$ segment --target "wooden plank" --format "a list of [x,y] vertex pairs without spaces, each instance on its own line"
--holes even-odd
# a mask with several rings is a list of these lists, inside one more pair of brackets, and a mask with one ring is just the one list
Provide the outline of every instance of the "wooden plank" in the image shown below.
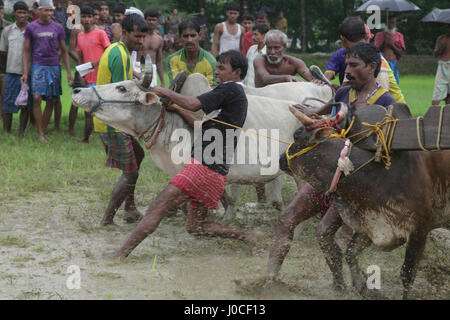
[[[450,104],[444,107],[440,106],[431,106],[422,119],[419,119],[419,129],[417,126],[417,118],[410,117],[409,111],[405,106],[405,105],[394,106],[394,117],[398,119],[392,143],[391,150],[422,150],[419,143],[417,131],[419,131],[420,140],[424,148],[428,150],[437,150],[437,139],[440,134],[439,146],[441,150],[450,149]],[[379,106],[370,106],[359,110],[355,113],[357,120],[349,135],[367,128],[361,124],[364,122],[375,124],[383,120],[387,110]],[[368,150],[376,151],[375,143],[376,141],[376,134],[359,143],[358,147]],[[439,134],[439,122],[441,118],[442,111],[442,124],[441,131]]]

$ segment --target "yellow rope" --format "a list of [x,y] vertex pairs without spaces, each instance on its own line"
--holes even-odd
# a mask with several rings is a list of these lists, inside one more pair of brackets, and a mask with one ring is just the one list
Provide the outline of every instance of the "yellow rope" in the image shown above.
[[241,130],[245,132],[250,132],[256,134],[256,135],[264,137],[268,139],[280,142],[287,145],[291,145],[291,143],[280,139],[276,139],[269,136],[264,135],[257,132],[256,130],[243,128],[238,126],[221,121],[214,118],[211,118],[201,114],[199,114],[190,110],[187,110],[172,103],[170,104],[169,104],[172,108],[192,114],[192,115],[216,122],[233,128]]
[[429,150],[424,147],[422,143],[420,132],[420,120],[423,120],[423,117],[419,116],[416,120],[416,130],[419,147],[424,151],[429,152],[437,151],[441,151],[440,145],[440,141],[442,130],[443,125],[444,109],[445,106],[441,106],[439,123],[438,126],[438,130],[436,142],[436,150]]

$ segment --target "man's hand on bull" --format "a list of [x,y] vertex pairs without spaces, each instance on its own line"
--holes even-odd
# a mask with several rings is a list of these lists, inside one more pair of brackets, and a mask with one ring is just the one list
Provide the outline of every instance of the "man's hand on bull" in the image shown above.
[[314,78],[314,79],[310,81],[310,82],[315,84],[321,86],[327,85],[327,83],[318,79]]
[[303,81],[299,78],[295,76],[290,75],[286,75],[285,78],[285,82],[301,82]]
[[295,104],[293,106],[307,116],[311,116],[317,114],[320,110],[320,108],[306,104]]
[[27,74],[23,74],[21,78],[20,79],[22,85],[28,82],[28,76]]
[[165,92],[167,92],[165,91],[169,89],[167,89],[159,86],[156,86],[151,88],[151,91],[160,97],[165,97],[164,91]]

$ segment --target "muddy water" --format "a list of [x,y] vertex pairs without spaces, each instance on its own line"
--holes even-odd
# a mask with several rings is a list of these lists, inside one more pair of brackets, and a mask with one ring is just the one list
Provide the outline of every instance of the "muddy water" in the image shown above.
[[[244,228],[258,228],[266,235],[257,251],[238,241],[193,237],[184,231],[184,216],[182,212],[173,217],[165,219],[155,233],[149,237],[124,261],[111,261],[102,259],[102,253],[118,248],[130,233],[135,225],[128,225],[121,221],[123,212],[119,211],[115,221],[121,225],[119,229],[98,227],[104,208],[103,201],[87,196],[87,191],[71,194],[61,192],[38,194],[26,201],[12,201],[0,204],[0,299],[361,299],[352,289],[340,297],[331,288],[331,276],[314,237],[314,229],[319,220],[313,219],[298,227],[292,248],[282,268],[281,279],[262,286],[240,286],[236,282],[257,279],[264,272],[277,218],[277,211],[242,207],[236,218],[228,223],[234,226]],[[411,294],[413,299],[450,299],[449,253],[429,242]],[[404,247],[389,253],[383,253],[371,248],[360,257],[363,270],[372,265],[379,265],[381,272],[381,293],[388,299],[400,299],[402,287],[399,275],[404,253]],[[350,285],[349,272],[345,266],[346,281]],[[220,221],[220,211],[214,218]],[[79,270],[79,290],[76,279]]]

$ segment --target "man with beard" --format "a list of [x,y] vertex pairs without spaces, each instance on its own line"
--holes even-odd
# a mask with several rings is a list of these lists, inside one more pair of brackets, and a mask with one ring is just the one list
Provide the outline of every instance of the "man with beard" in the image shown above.
[[[294,234],[295,227],[302,222],[321,212],[322,217],[316,232],[320,246],[337,246],[334,238],[335,234],[342,225],[342,221],[334,206],[333,200],[327,198],[325,194],[315,189],[309,184],[305,184],[296,195],[289,205],[281,212],[276,229],[275,241],[270,251],[267,269],[267,275],[271,278],[277,275],[286,256],[289,251]],[[377,104],[386,107],[396,102],[392,96],[376,82],[376,78],[381,68],[381,58],[376,46],[363,42],[347,49],[345,56],[346,60],[346,67],[345,74],[349,85],[340,88],[336,93],[334,100],[320,108],[301,105],[294,105],[307,116],[314,114],[329,114],[339,112],[333,109],[332,102],[343,102],[349,105],[351,113],[368,105]],[[336,257],[333,261],[326,260],[329,265],[342,263],[340,258]],[[344,287],[343,278],[339,283],[335,283],[337,289],[341,291]],[[337,247],[335,252],[341,252]]]
[[[137,61],[140,61],[141,57],[142,56],[146,57],[149,53],[153,64],[153,74],[157,73],[161,82],[161,86],[164,87],[164,75],[162,61],[162,52],[164,44],[162,37],[157,33],[156,28],[159,22],[159,15],[158,10],[154,9],[149,9],[145,11],[145,19],[147,23],[148,27],[148,31],[145,37],[143,46],[142,50],[138,52]],[[153,78],[152,86],[157,85],[157,77]]]
[[205,76],[208,80],[211,86],[216,84],[215,74],[214,74],[216,67],[216,60],[210,53],[200,47],[199,45],[200,35],[199,37],[200,27],[195,20],[190,19],[182,22],[179,27],[180,42],[183,48],[169,56],[166,61],[166,69],[168,72],[169,80],[172,81],[180,71],[184,71],[190,74],[195,73],[199,73]]
[[285,55],[284,53],[287,47],[288,38],[284,33],[278,30],[271,30],[265,35],[266,54],[256,58],[254,62],[255,72],[255,83],[256,87],[263,87],[272,84],[286,82],[298,82],[303,81],[295,75],[298,74],[304,79],[308,81],[313,81],[314,79],[311,73],[303,61],[294,57]]

